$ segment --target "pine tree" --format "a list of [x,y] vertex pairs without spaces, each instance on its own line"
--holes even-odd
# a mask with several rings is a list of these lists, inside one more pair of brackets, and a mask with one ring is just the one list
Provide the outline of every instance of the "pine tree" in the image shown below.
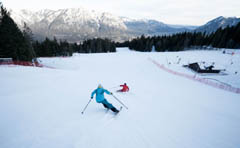
[[20,29],[19,29],[17,25],[10,16],[10,13],[1,5],[1,9],[0,28],[0,56],[6,58],[12,58],[13,60],[30,61],[32,60],[34,52],[33,51],[30,47],[28,43]]
[[18,49],[16,48],[18,48],[15,43],[18,38],[19,34],[21,34],[20,30],[18,29],[16,24],[14,22],[10,17],[9,15],[10,15],[5,8],[1,5],[1,13],[0,36],[1,37],[0,44],[0,56],[6,58],[13,58],[14,60],[18,59],[17,51]]
[[23,35],[25,39],[26,47],[27,51],[28,49],[28,54],[29,60],[35,58],[36,58],[36,54],[32,45],[33,43],[33,35],[32,30],[28,27],[26,23],[24,23],[24,26]]

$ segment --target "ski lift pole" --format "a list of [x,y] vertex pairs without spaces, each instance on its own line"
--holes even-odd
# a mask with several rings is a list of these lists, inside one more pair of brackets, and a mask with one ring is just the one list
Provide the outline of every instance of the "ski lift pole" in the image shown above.
[[129,108],[121,102],[117,97],[112,94],[113,97],[120,103],[127,109]]
[[92,100],[91,98],[81,113],[83,114],[86,109],[91,101]]

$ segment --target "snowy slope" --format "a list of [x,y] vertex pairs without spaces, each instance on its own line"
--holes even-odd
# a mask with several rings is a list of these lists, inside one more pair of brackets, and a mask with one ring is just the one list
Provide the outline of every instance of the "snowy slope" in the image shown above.
[[[28,147],[33,148],[85,148],[102,148],[123,147],[130,148],[134,147],[145,148],[157,148],[161,147],[176,148],[235,148],[240,146],[239,136],[240,135],[239,94],[228,92],[177,76],[173,75],[161,70],[147,59],[151,58],[166,66],[166,58],[171,62],[175,60],[177,55],[182,57],[183,61],[193,60],[198,55],[206,60],[216,60],[221,61],[222,56],[219,51],[205,52],[207,51],[196,51],[172,53],[142,53],[130,51],[126,49],[118,49],[118,53],[98,54],[76,54],[70,58],[41,58],[42,63],[48,66],[55,67],[55,69],[47,68],[39,68],[16,66],[0,66],[0,71],[1,75],[0,80],[0,148],[24,148]],[[98,104],[94,101],[91,102],[84,115],[80,113],[90,98],[91,91],[95,89],[99,83],[111,91],[129,107],[129,110],[123,109],[116,118],[111,111],[107,112],[102,105]],[[114,87],[125,82],[130,86],[130,92],[122,94],[116,93]],[[175,64],[168,65],[168,67],[177,71],[192,73]],[[112,96],[104,95],[115,106],[120,107],[120,105]],[[240,58],[236,56],[231,58],[238,63]],[[240,80],[227,75],[227,77],[234,79],[228,83]]]
[[[168,53],[157,55],[157,54],[152,56],[153,59],[164,65],[168,68],[175,71],[183,73],[192,75],[200,78],[212,80],[216,82],[240,88],[240,61],[239,63],[240,55],[240,50],[235,50],[225,49],[226,53],[227,54],[222,53],[224,49],[223,50],[209,51],[199,50],[195,51],[175,52]],[[193,72],[186,68],[183,68],[182,65],[186,65],[190,63],[195,63],[193,62],[198,62],[199,65],[202,69],[213,64],[214,66],[213,70],[214,69],[219,69],[224,70],[219,74],[197,74]]]

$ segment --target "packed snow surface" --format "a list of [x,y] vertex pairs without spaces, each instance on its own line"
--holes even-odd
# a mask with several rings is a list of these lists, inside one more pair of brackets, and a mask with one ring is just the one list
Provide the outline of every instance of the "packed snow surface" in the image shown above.
[[[183,52],[143,53],[130,51],[126,48],[119,48],[117,53],[83,54],[76,54],[69,58],[41,58],[41,63],[51,68],[44,68],[17,66],[0,66],[0,148],[7,148],[129,148],[233,148],[240,147],[240,95],[219,89],[162,71],[148,59],[153,59],[171,69],[176,71],[194,75],[198,77],[219,80],[216,82],[227,84],[236,87],[240,87],[240,54],[222,54],[222,51],[187,51]],[[85,112],[81,114],[82,110],[89,101],[91,92],[96,89],[98,84],[102,84],[104,88],[110,91],[130,109],[125,108],[116,116],[94,100],[89,105]],[[197,75],[191,71],[181,66],[185,64],[202,61],[206,64],[215,63],[215,68],[226,69],[223,75]],[[131,90],[126,93],[117,93],[118,86],[126,82]],[[110,95],[105,95],[106,99],[119,109],[121,105]]]

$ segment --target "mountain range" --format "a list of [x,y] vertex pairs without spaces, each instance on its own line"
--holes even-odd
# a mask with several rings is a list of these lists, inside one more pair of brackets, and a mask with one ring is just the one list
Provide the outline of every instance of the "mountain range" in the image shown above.
[[160,35],[168,35],[176,33],[183,32],[198,31],[211,33],[220,27],[225,27],[228,25],[236,25],[240,20],[239,18],[231,18],[219,17],[213,20],[202,26],[194,26],[172,25],[166,24],[162,22],[154,20],[142,19],[138,20],[125,17],[121,17],[113,15],[110,13],[103,12],[99,12],[82,8],[72,8],[68,9],[50,10],[47,9],[38,11],[22,10],[16,11],[14,10],[10,10],[11,16],[21,29],[23,26],[24,22],[30,27],[33,32],[35,39],[42,40],[46,37],[52,38],[55,37],[62,40],[66,40],[70,42],[81,42],[84,40],[92,38],[109,38],[114,41],[118,41],[120,42],[132,39],[143,34],[147,36]]

